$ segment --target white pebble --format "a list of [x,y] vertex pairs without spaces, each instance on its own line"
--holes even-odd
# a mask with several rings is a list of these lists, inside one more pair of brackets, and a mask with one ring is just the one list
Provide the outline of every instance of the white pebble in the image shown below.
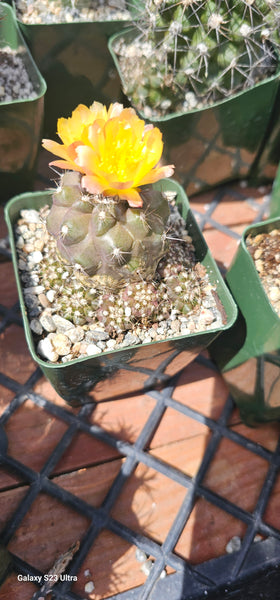
[[96,345],[94,344],[90,344],[87,346],[86,353],[86,354],[90,356],[90,355],[99,354],[103,351]]
[[226,552],[228,553],[232,553],[236,551],[240,550],[241,546],[241,540],[239,536],[233,536],[226,546]]
[[40,263],[42,261],[43,257],[42,253],[38,250],[34,250],[36,251],[30,253],[28,257],[28,260],[33,263],[36,264]]
[[50,303],[52,303],[53,302],[55,298],[55,294],[54,290],[51,290],[51,289],[46,292],[46,296]]
[[94,591],[95,587],[93,582],[92,581],[88,581],[90,582],[87,582],[84,589],[87,594],[89,594]]
[[54,351],[51,341],[50,341],[47,336],[46,338],[39,341],[37,348],[38,353],[43,357],[50,361],[51,362],[57,362],[59,357],[58,353]]
[[71,343],[69,339],[65,334],[59,333],[57,334],[53,334],[53,336],[51,340],[55,351],[61,356],[68,355],[71,349]]

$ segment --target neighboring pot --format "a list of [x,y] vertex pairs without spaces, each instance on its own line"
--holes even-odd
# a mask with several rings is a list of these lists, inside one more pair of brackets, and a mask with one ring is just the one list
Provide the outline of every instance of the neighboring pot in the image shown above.
[[1,3],[0,12],[1,17],[0,24],[0,42],[1,48],[8,46],[14,50],[23,49],[21,57],[24,62],[26,69],[36,91],[36,96],[32,99],[24,99],[12,100],[8,102],[0,101],[0,166],[1,188],[1,201],[3,202],[13,195],[28,189],[32,189],[36,163],[41,137],[41,132],[44,110],[44,97],[46,90],[46,84],[35,64],[19,30],[12,9],[9,5]]
[[[121,30],[132,22],[123,20],[110,21],[86,22],[27,24],[18,19],[18,23],[36,63],[47,83],[47,91],[45,105],[44,137],[52,137],[56,132],[57,119],[62,116],[70,116],[75,107],[80,103],[90,106],[94,100],[107,104],[119,100],[121,93],[120,81],[110,54],[108,50],[108,38],[117,31]],[[16,11],[15,1],[13,2],[14,10]]]
[[[159,127],[162,132],[165,145],[164,159],[169,163],[176,164],[176,177],[190,195],[194,194],[232,180],[249,178],[258,181],[269,178],[263,173],[264,157],[260,171],[258,165],[259,155],[263,153],[267,138],[273,134],[274,128],[278,126],[278,115],[274,114],[274,107],[280,87],[279,70],[277,74],[262,81],[251,88],[236,94],[231,98],[215,103],[208,107],[183,113],[175,113],[162,117],[148,119],[138,110],[139,115]],[[130,30],[116,34],[109,39],[109,48],[124,88],[124,80],[114,48],[115,43],[122,38],[128,42],[135,38],[135,29]]]
[[[279,165],[273,185],[272,192],[271,191],[270,210],[270,216],[271,218],[276,217],[280,217],[280,167]],[[280,130],[279,132],[279,151],[278,158],[279,160],[280,152]],[[279,109],[280,111],[280,106]]]
[[263,287],[253,260],[246,246],[246,237],[250,234],[254,235],[280,228],[280,218],[274,218],[245,228],[238,250],[228,271],[226,279],[232,294],[239,308],[239,315],[232,329],[220,336],[219,340],[211,345],[210,353],[221,370],[233,397],[239,407],[242,419],[249,425],[255,425],[262,422],[280,419],[280,319],[270,303]]
[[[61,364],[51,364],[44,361],[37,355],[26,312],[17,263],[17,259],[13,228],[22,209],[27,208],[38,208],[51,203],[51,191],[45,192],[38,192],[20,195],[10,200],[6,208],[5,215],[9,230],[14,267],[27,342],[33,359],[37,362],[58,393],[66,400],[75,405],[85,401],[82,396],[94,388],[99,389],[102,382],[105,378],[109,397],[115,397],[129,393],[135,393],[143,391],[143,381],[146,389],[163,382],[178,372],[195,358],[201,350],[207,346],[223,331],[231,327],[236,317],[237,312],[236,307],[225,285],[215,262],[211,256],[202,234],[191,212],[188,201],[182,189],[176,181],[163,180],[154,185],[155,189],[172,190],[177,191],[177,204],[181,213],[187,224],[187,228],[193,240],[197,257],[207,269],[210,281],[216,286],[217,292],[225,317],[225,324],[221,327],[196,334],[185,336],[180,335],[166,340],[139,345],[102,353],[101,355],[77,359]],[[129,371],[133,371],[132,378]]]

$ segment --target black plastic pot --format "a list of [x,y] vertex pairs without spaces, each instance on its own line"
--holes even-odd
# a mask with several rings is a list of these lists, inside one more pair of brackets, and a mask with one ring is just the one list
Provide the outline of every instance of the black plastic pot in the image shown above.
[[[182,189],[176,181],[163,180],[154,185],[156,189],[175,190],[177,194],[177,203],[180,211],[187,224],[188,230],[193,240],[197,257],[206,267],[209,274],[210,281],[215,284],[218,296],[224,311],[225,322],[222,327],[186,336],[179,335],[171,339],[134,346],[113,351],[108,351],[93,357],[76,359],[62,364],[51,364],[44,361],[37,355],[26,312],[17,263],[17,257],[13,229],[20,213],[23,208],[37,208],[51,202],[51,192],[38,192],[20,195],[10,200],[6,208],[5,214],[10,236],[13,261],[23,319],[27,342],[33,359],[37,362],[58,393],[66,400],[73,404],[78,404],[82,402],[82,396],[106,379],[106,384],[110,387],[110,398],[127,393],[127,380],[130,368],[139,367],[139,372],[133,374],[132,392],[136,393],[142,391],[143,381],[143,369],[151,370],[150,383],[151,387],[171,377],[194,359],[201,350],[206,347],[223,331],[231,327],[236,317],[236,307],[224,283],[217,267],[190,210],[188,201]],[[160,373],[156,368],[161,364]]]
[[[27,24],[18,19],[18,23],[37,65],[47,82],[47,91],[45,103],[44,137],[52,137],[56,132],[57,119],[62,116],[68,117],[80,102],[88,106],[95,100],[107,104],[120,100],[121,92],[120,81],[110,54],[108,50],[108,39],[113,34],[131,23],[123,20],[96,22],[86,22]],[[14,10],[16,11],[16,5],[13,1]]]
[[239,315],[230,332],[225,332],[219,339],[211,345],[210,352],[221,370],[233,397],[239,407],[241,416],[247,425],[255,425],[262,422],[280,419],[280,319],[270,303],[263,287],[252,258],[246,246],[246,238],[249,234],[256,235],[262,232],[267,232],[280,227],[280,217],[247,227],[244,232],[236,255],[228,271],[226,279],[232,294],[239,308]]
[[[279,130],[279,116],[274,108],[278,102],[279,84],[279,69],[275,75],[264,80],[254,86],[227,99],[216,103],[208,107],[183,113],[175,113],[162,117],[148,119],[138,110],[141,117],[159,127],[162,132],[165,146],[165,161],[176,165],[176,177],[190,195],[194,194],[226,182],[241,179],[249,178],[255,181],[267,180],[268,176],[264,172],[265,161],[270,161],[269,155],[264,154],[265,145],[274,134],[274,130]],[[135,35],[134,28],[127,31],[116,34],[109,40],[109,48],[119,74],[124,90],[125,83],[117,56],[114,50],[115,43],[121,38],[130,43]],[[259,167],[259,159],[262,155],[262,163]],[[271,174],[270,179],[275,173],[275,168]]]
[[22,99],[5,102],[0,100],[0,163],[1,193],[0,197],[2,202],[15,194],[32,188],[39,146],[41,138],[41,132],[44,110],[44,97],[46,90],[46,84],[35,64],[20,32],[16,22],[12,8],[8,4],[0,3],[0,43],[1,47],[8,46],[14,50],[21,50],[21,57],[36,91],[36,97],[32,99]]

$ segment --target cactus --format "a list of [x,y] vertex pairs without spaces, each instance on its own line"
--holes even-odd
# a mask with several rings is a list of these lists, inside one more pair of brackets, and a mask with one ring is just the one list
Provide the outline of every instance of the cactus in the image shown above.
[[173,166],[158,166],[163,147],[160,130],[144,123],[132,109],[125,109],[117,102],[108,108],[95,101],[90,108],[80,105],[73,112],[70,119],[58,119],[58,132],[63,144],[43,139],[43,146],[63,159],[50,163],[66,170],[53,196],[53,202],[47,221],[48,232],[56,239],[58,253],[65,262],[73,266],[78,265],[80,276],[89,287],[116,289],[131,280],[151,280],[161,259],[167,251],[166,225],[169,215],[169,202],[162,193],[153,189],[149,184],[173,173]]
[[278,0],[147,0],[140,4],[139,13],[135,22],[140,34],[129,44],[122,39],[115,42],[114,49],[119,58],[120,66],[125,84],[123,89],[137,109],[144,111],[145,116],[160,116],[180,110],[186,111],[219,101],[251,86],[274,73],[277,69],[280,34],[280,9]]
[[60,185],[54,193],[52,207],[47,219],[47,230],[57,239],[57,248],[62,259],[67,263],[79,265],[81,276],[86,283],[97,288],[118,288],[130,279],[152,279],[159,261],[165,255],[168,245],[164,232],[169,213],[168,202],[164,195],[147,187],[141,194],[143,205],[139,208],[130,207],[126,200],[115,197],[104,197],[100,194],[93,195],[85,193],[82,189],[80,181],[81,177],[77,172],[67,172],[62,175]]

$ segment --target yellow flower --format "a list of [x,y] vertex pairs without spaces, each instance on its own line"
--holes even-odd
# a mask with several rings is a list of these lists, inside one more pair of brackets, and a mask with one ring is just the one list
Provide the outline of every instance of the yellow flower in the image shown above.
[[69,118],[59,118],[57,122],[57,133],[63,143],[61,144],[49,139],[43,139],[42,144],[44,148],[63,159],[64,160],[54,161],[50,164],[60,168],[81,171],[75,162],[76,155],[75,148],[79,145],[88,143],[87,133],[89,125],[100,119],[105,121],[112,116],[118,114],[124,107],[120,104],[116,103],[111,105],[107,111],[105,106],[98,102],[94,102],[89,108],[82,104],[78,105]]
[[108,111],[100,104],[94,103],[90,109],[92,120],[87,112],[78,107],[80,118],[79,122],[78,113],[74,111],[71,119],[61,119],[58,133],[65,145],[61,146],[49,140],[43,142],[45,148],[57,154],[66,160],[50,163],[57,166],[80,171],[83,175],[82,180],[82,186],[91,193],[102,193],[108,196],[117,196],[128,201],[131,206],[142,206],[142,201],[139,191],[140,186],[156,182],[164,177],[172,176],[174,170],[173,166],[157,166],[162,155],[163,148],[162,135],[159,129],[150,125],[145,125],[144,121],[140,119],[132,108],[123,109],[123,106],[117,103],[111,105]]

